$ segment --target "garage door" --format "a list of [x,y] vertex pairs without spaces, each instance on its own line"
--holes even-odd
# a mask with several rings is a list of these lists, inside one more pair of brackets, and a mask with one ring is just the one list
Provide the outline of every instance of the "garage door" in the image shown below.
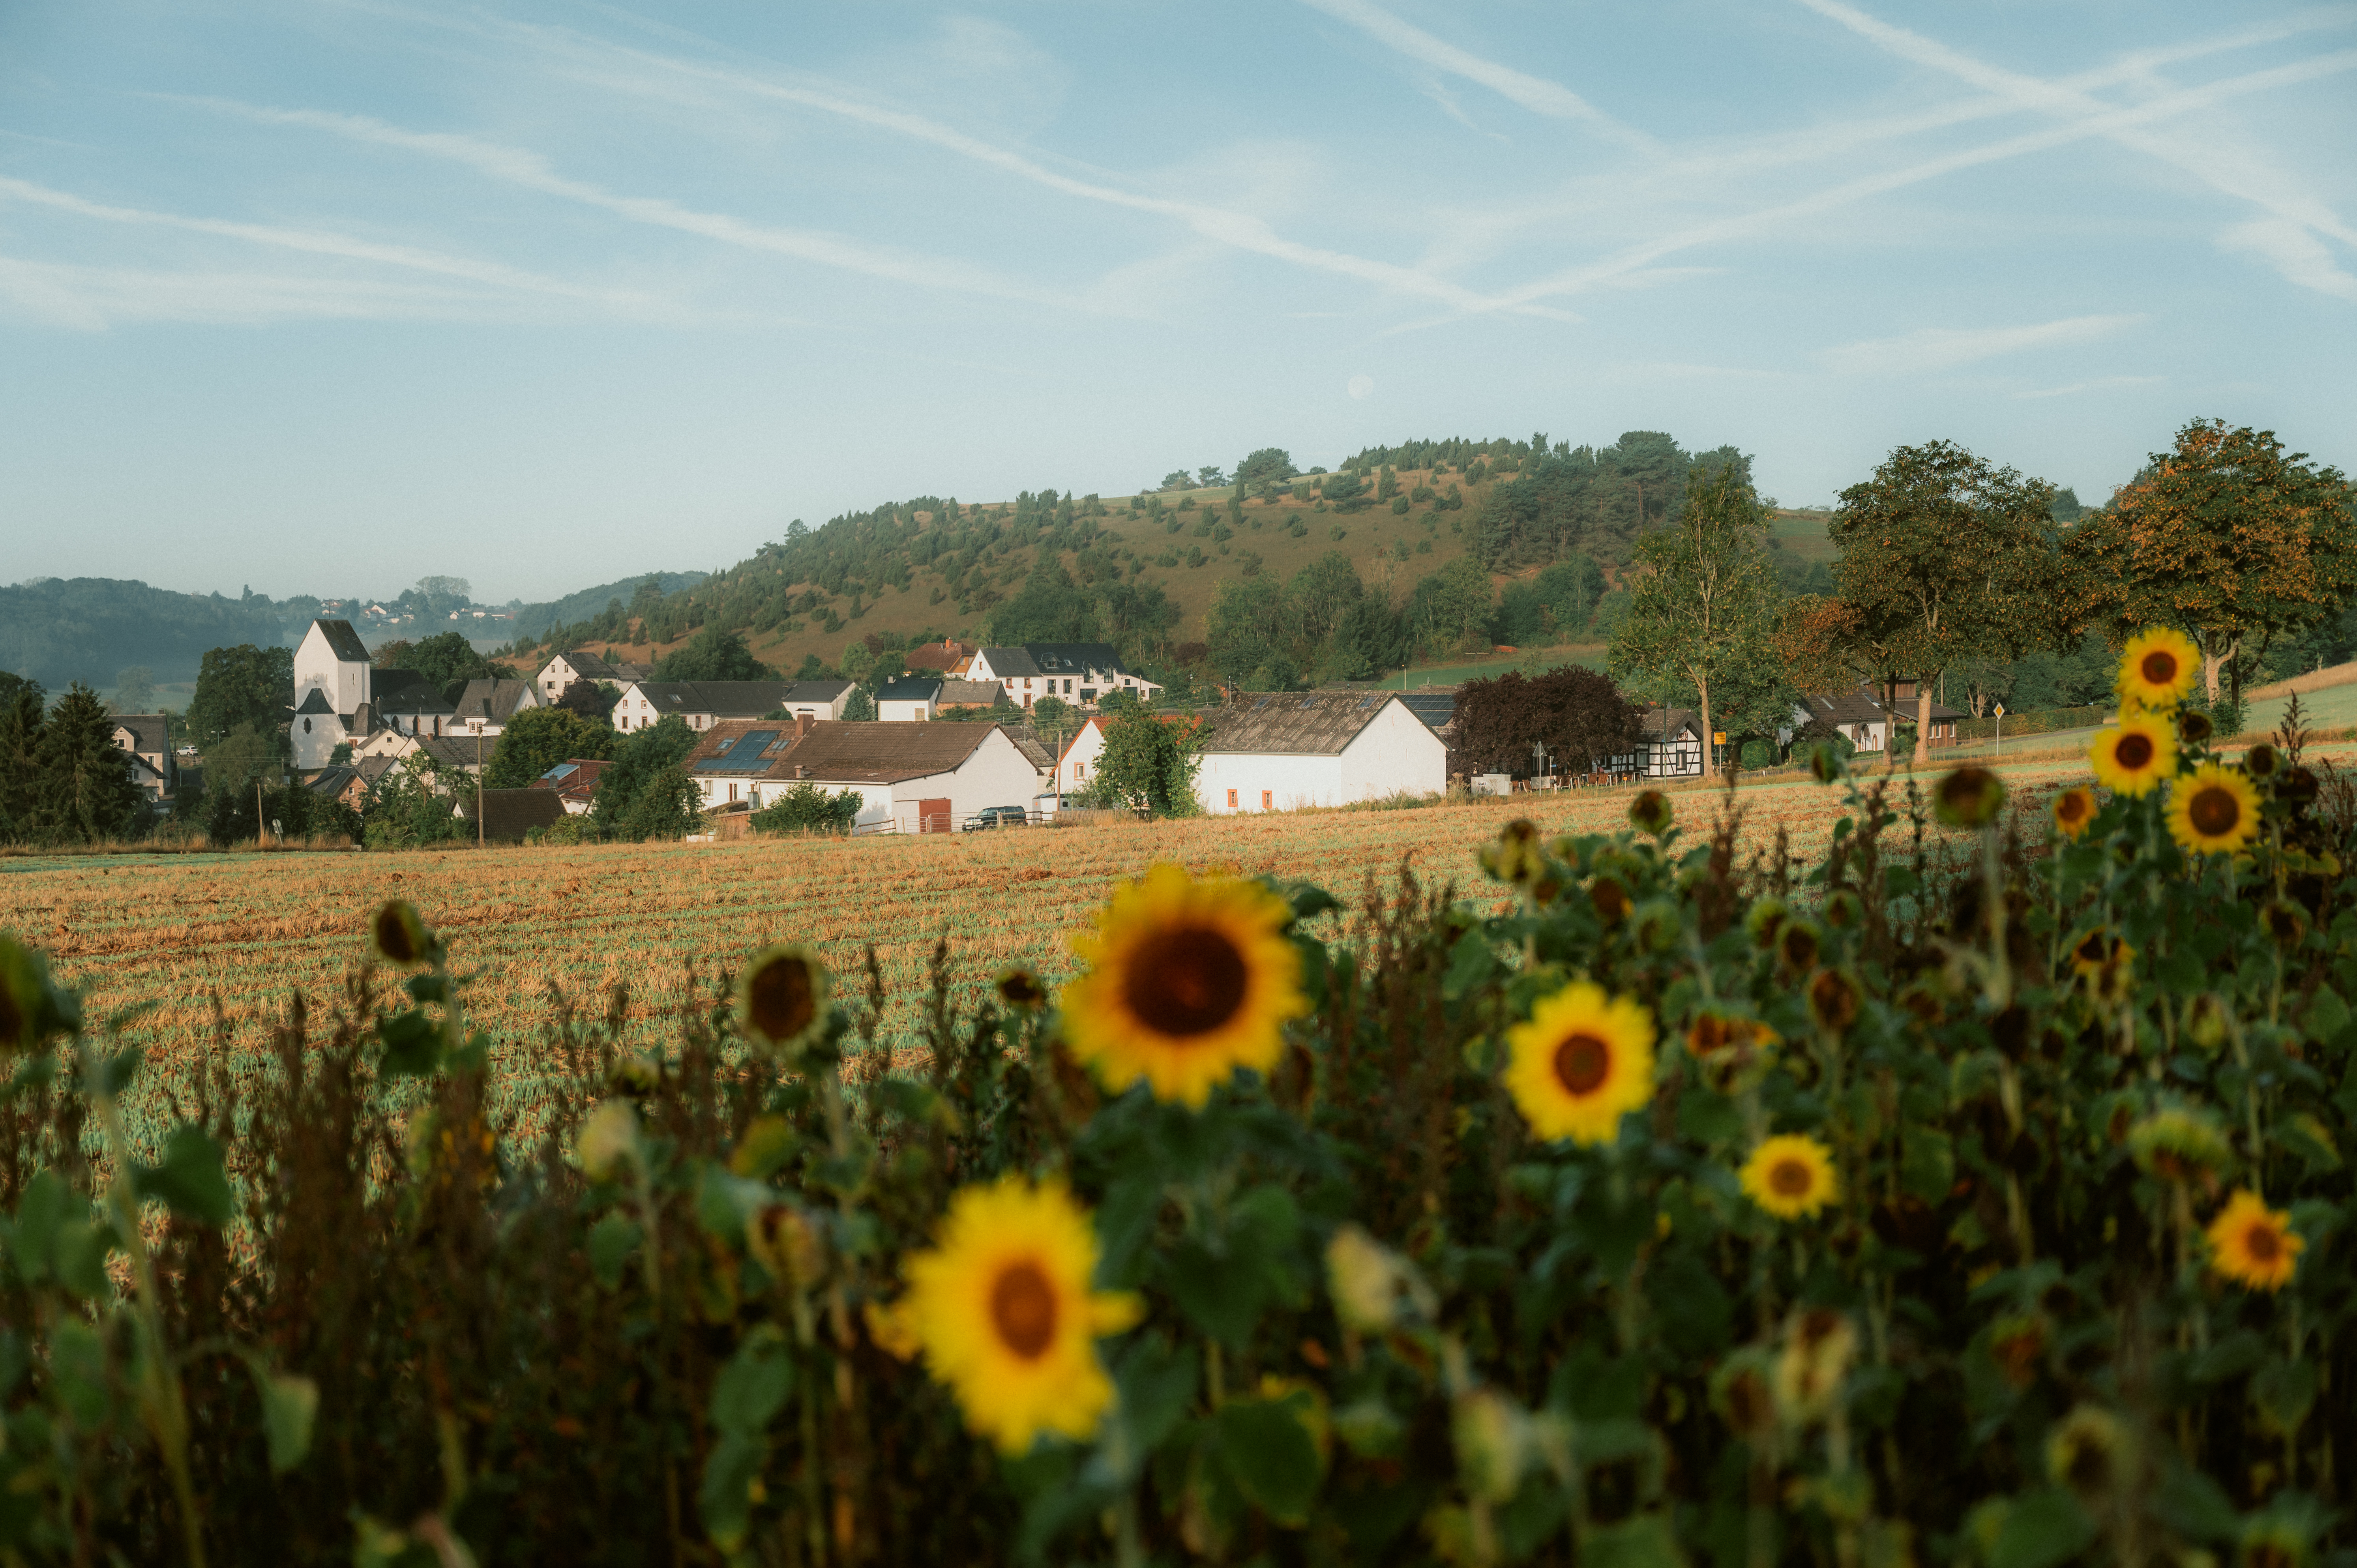
[[951,832],[954,827],[952,818],[952,802],[948,798],[920,800],[918,806],[920,832]]

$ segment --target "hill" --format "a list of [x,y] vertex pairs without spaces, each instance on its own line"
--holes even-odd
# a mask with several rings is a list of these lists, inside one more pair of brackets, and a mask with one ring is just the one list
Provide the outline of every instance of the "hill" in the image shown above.
[[[1358,452],[1338,472],[1300,474],[1276,448],[1252,455],[1219,484],[1149,490],[1113,499],[1047,489],[996,503],[923,496],[840,516],[814,530],[798,521],[748,559],[682,592],[615,600],[597,615],[548,628],[527,656],[575,643],[651,660],[706,627],[742,634],[760,660],[785,671],[836,664],[853,639],[907,646],[929,637],[1013,641],[1103,638],[1164,680],[1195,670],[1229,678],[1348,673],[1320,660],[1353,605],[1369,643],[1358,665],[1370,674],[1504,639],[1532,644],[1564,642],[1587,630],[1639,532],[1677,512],[1690,469],[1749,461],[1729,446],[1693,455],[1662,432],[1631,432],[1604,448],[1512,438],[1415,441]],[[1266,655],[1205,660],[1243,618]]]
[[246,643],[269,646],[285,640],[285,616],[276,601],[249,593],[238,599],[161,590],[140,581],[100,578],[45,578],[0,588],[0,668],[29,678],[54,691],[78,680],[95,686],[111,686],[121,669],[144,664],[156,682],[191,682],[206,650]]

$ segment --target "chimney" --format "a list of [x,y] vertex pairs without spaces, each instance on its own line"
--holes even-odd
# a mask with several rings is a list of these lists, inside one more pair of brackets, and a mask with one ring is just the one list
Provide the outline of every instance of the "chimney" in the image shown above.
[[796,714],[794,721],[794,736],[797,742],[810,735],[814,721],[810,714],[804,712]]
[[807,779],[809,775],[808,766],[797,765],[795,768],[795,776],[798,780]]

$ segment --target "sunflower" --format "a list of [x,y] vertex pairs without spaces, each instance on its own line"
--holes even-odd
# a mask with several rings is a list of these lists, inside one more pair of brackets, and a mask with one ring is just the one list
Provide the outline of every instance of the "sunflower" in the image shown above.
[[2093,792],[2083,786],[2058,792],[2051,803],[2052,821],[2057,831],[2068,839],[2075,840],[2083,834],[2095,815],[2098,808]]
[[1810,1136],[1782,1133],[1767,1139],[1758,1145],[1738,1173],[1741,1188],[1762,1209],[1780,1219],[1806,1219],[1838,1197],[1838,1178],[1827,1146]]
[[2101,732],[2091,746],[2090,756],[2097,781],[2123,796],[2140,797],[2152,791],[2174,769],[2177,745],[2169,725],[2158,715],[2124,709],[2116,726]]
[[1202,1108],[1213,1086],[1244,1067],[1263,1071],[1275,1064],[1283,1047],[1282,1024],[1310,1010],[1299,984],[1299,956],[1285,930],[1291,913],[1282,899],[1256,883],[1237,879],[1196,880],[1176,865],[1162,865],[1117,892],[1098,918],[1096,932],[1073,938],[1074,950],[1090,968],[1063,992],[1063,1023],[1073,1054],[1115,1092],[1144,1078],[1157,1098]]
[[2200,668],[2200,654],[2190,639],[2174,628],[2154,626],[2128,639],[2116,679],[2116,690],[2125,703],[2148,708],[2171,707],[2181,702],[2190,690]]
[[737,1015],[747,1037],[757,1047],[778,1056],[791,1056],[821,1037],[828,1017],[828,975],[823,964],[810,949],[797,944],[779,944],[758,952],[740,975],[737,990]]
[[2198,854],[2230,854],[2244,847],[2257,832],[2260,803],[2255,788],[2239,772],[2211,762],[2172,784],[2167,816],[2171,835],[2181,847]]
[[374,912],[371,925],[372,945],[382,958],[393,963],[405,967],[428,962],[436,956],[436,944],[413,904],[398,898],[388,900]]
[[2248,1287],[2274,1292],[2291,1280],[2305,1240],[2290,1229],[2288,1212],[2269,1209],[2259,1194],[2246,1188],[2236,1191],[2207,1229],[2212,1267],[2216,1273]]
[[932,1248],[909,1258],[909,1294],[893,1316],[921,1348],[932,1374],[952,1390],[973,1431],[993,1439],[1009,1455],[1026,1452],[1042,1430],[1085,1441],[1114,1402],[1114,1389],[1095,1350],[1095,1338],[1134,1326],[1142,1309],[1135,1296],[1091,1291],[1099,1247],[1088,1215],[1057,1179],[1037,1186],[1012,1173],[991,1184],[968,1186],[954,1195]]
[[1982,827],[1995,821],[2005,804],[2006,789],[2002,781],[1992,771],[1973,765],[1953,770],[1940,780],[1933,792],[1935,815],[1943,824],[1959,827]]
[[1538,1003],[1530,1019],[1508,1031],[1510,1058],[1503,1081],[1532,1132],[1544,1141],[1567,1137],[1589,1145],[1609,1143],[1617,1135],[1623,1114],[1648,1102],[1653,1090],[1655,1029],[1651,1015],[1632,997],[1609,998],[1600,986],[1580,980]]
[[1049,993],[1035,970],[1028,964],[1016,964],[1002,970],[994,982],[994,991],[1002,1004],[1018,1012],[1034,1012],[1044,1006],[1049,1000]]

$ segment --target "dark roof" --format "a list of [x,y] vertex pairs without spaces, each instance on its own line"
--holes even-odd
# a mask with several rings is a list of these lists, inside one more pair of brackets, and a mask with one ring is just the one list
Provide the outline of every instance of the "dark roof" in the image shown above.
[[1832,725],[1855,725],[1884,722],[1890,716],[1879,701],[1867,689],[1861,687],[1846,693],[1809,693],[1807,705],[1812,717]]
[[621,680],[619,672],[600,656],[585,650],[566,650],[560,655],[581,679],[593,682]]
[[454,704],[455,714],[462,721],[481,715],[490,723],[504,725],[521,706],[537,706],[537,692],[529,681],[493,678],[469,681]]
[[323,688],[310,687],[303,701],[292,711],[298,715],[310,714],[332,715],[336,711],[325,697]]
[[384,756],[374,756],[362,758],[357,765],[357,770],[361,778],[372,787],[385,774],[400,765],[400,758]]
[[799,741],[792,725],[739,720],[720,723],[705,733],[685,764],[689,773],[747,775],[789,780],[802,777],[820,783],[888,783],[952,771],[963,764],[999,725],[982,724],[900,724],[814,720]]
[[481,757],[487,763],[491,754],[492,746],[473,736],[412,736],[419,748],[431,757],[439,768],[459,768],[472,773],[478,766],[478,745],[482,745]]
[[1699,739],[1702,734],[1700,718],[1696,711],[1679,708],[1661,708],[1648,711],[1640,715],[1641,739],[1647,743],[1661,744],[1675,739],[1682,731],[1691,728]]
[[1379,692],[1340,692],[1336,693],[1242,693],[1210,716],[1210,730],[1204,746],[1207,752],[1338,756],[1397,694]]
[[406,714],[446,714],[454,712],[453,707],[422,672],[402,668],[386,668],[373,671],[370,682],[372,703],[380,713],[397,712]]
[[559,763],[543,774],[530,788],[554,790],[562,798],[588,799],[594,792],[597,779],[608,763],[600,759],[573,758]]
[[938,703],[946,705],[997,706],[1008,704],[1004,688],[995,682],[976,682],[959,679],[948,679],[942,682]]
[[1438,731],[1454,719],[1457,697],[1454,688],[1437,691],[1423,691],[1397,693],[1401,702],[1429,727]]
[[1092,669],[1113,674],[1125,671],[1114,645],[1100,643],[1037,643],[1016,646],[996,647],[982,650],[993,673],[1000,678],[1084,673]]
[[334,766],[323,769],[316,775],[305,781],[305,788],[317,794],[331,797],[340,796],[361,776],[354,767]]
[[[946,682],[939,678],[915,675],[902,675],[886,682],[876,690],[875,700],[879,703],[886,702],[932,702],[938,699]],[[996,694],[1001,689],[994,685],[990,689]]]
[[789,703],[831,703],[854,685],[853,682],[841,679],[794,681],[791,685]]
[[1044,772],[1055,767],[1056,759],[1043,744],[1034,738],[1010,731],[1008,737],[1037,770]]
[[[553,791],[527,789],[482,790],[481,794],[483,835],[489,841],[521,842],[531,828],[550,826],[564,820],[566,815],[563,802]],[[463,790],[458,797],[458,815],[470,824],[476,821],[477,793]]]
[[163,752],[168,749],[166,737],[167,729],[166,718],[162,714],[114,714],[113,721],[117,727],[130,732],[134,743],[130,749],[135,752]]
[[324,634],[339,661],[369,663],[371,657],[348,620],[318,618],[312,624]]
[[730,682],[635,682],[637,690],[662,714],[711,714],[716,718],[756,718],[791,703],[797,682],[776,681]]

